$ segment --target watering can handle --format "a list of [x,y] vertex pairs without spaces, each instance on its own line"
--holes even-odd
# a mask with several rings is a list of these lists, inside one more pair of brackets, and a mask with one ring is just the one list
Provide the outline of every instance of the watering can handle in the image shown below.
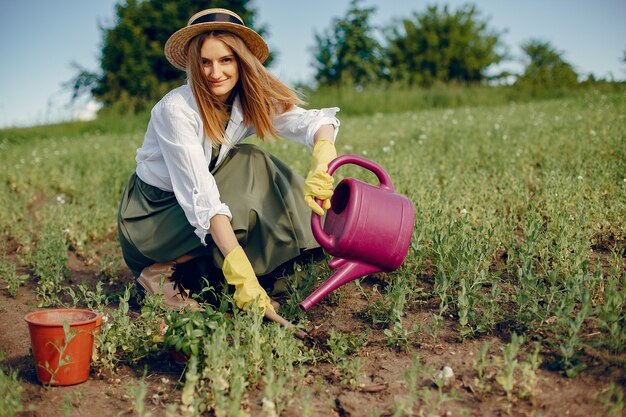
[[379,187],[384,189],[390,192],[394,192],[394,189],[392,181],[390,177],[382,167],[376,163],[372,161],[357,155],[348,154],[337,157],[328,164],[328,174],[331,175],[336,171],[336,169],[345,164],[354,164],[362,167],[374,173],[377,177],[380,183]]
[[[372,161],[357,155],[346,154],[338,157],[331,161],[328,165],[328,174],[331,175],[342,165],[351,163],[360,166],[373,172],[377,177],[380,183],[379,187],[390,192],[394,192],[394,188],[391,179],[381,166]],[[324,232],[321,223],[321,216],[312,211],[311,222],[311,226],[313,234],[318,242],[324,249],[328,250],[335,246],[335,238],[329,235]],[[322,206],[321,200],[315,199],[318,205]]]

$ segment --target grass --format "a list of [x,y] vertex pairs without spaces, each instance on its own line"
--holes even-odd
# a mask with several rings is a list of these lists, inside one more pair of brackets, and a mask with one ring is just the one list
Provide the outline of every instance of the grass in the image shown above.
[[[386,342],[392,347],[410,353],[419,338],[426,338],[419,326],[410,327],[410,316],[425,301],[437,306],[431,323],[422,328],[436,342],[444,318],[452,317],[459,340],[497,334],[508,342],[498,363],[490,364],[484,355],[477,367],[483,384],[500,384],[506,396],[532,396],[539,362],[570,377],[585,371],[592,350],[611,363],[618,363],[626,345],[625,275],[626,235],[626,98],[624,92],[585,91],[554,100],[465,107],[410,111],[410,100],[396,107],[390,97],[409,100],[408,96],[379,96],[379,91],[359,101],[381,105],[384,110],[366,109],[341,114],[342,126],[337,145],[339,153],[357,153],[377,162],[389,172],[397,191],[413,200],[416,210],[415,230],[407,258],[390,285],[380,285],[377,302],[358,314],[373,327],[385,327]],[[65,263],[69,253],[98,265],[107,281],[115,280],[124,267],[119,255],[101,255],[102,247],[116,248],[116,216],[119,197],[134,166],[135,149],[141,145],[146,115],[86,123],[0,131],[0,198],[0,235],[3,241],[2,281],[15,294],[21,290],[17,270],[29,269],[42,305],[60,305],[69,285]],[[188,364],[181,402],[187,416],[209,410],[215,415],[238,415],[250,386],[262,383],[264,411],[278,416],[290,398],[310,398],[310,391],[300,391],[295,380],[306,367],[321,361],[333,366],[352,385],[362,364],[355,357],[356,335],[333,333],[327,349],[340,352],[330,356],[308,348],[274,325],[264,325],[254,316],[238,315],[230,321],[219,308],[208,322],[187,323],[179,316],[169,315],[171,345],[185,347],[194,359]],[[147,300],[139,320],[131,317],[131,290],[104,296],[101,287],[95,292],[74,286],[72,301],[109,312],[99,341],[100,358],[95,365],[112,368],[149,359],[163,350],[165,341],[158,337],[160,321],[167,316]],[[308,150],[284,141],[268,141],[263,146],[304,174],[308,166]],[[421,391],[396,406],[398,415],[420,402],[436,407],[443,399]],[[375,183],[375,176],[358,167],[346,166],[337,171],[336,179],[350,175]],[[606,394],[607,410],[624,401],[618,389]],[[516,354],[532,340],[537,342],[528,361],[521,361]],[[307,320],[303,312],[291,307],[289,317]],[[422,372],[417,358],[414,373]],[[19,394],[10,398],[13,409]],[[135,397],[144,395],[140,385]]]

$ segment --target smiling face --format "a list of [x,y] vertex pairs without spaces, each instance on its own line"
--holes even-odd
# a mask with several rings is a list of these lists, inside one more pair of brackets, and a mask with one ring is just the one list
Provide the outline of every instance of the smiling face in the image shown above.
[[237,60],[231,48],[227,46],[224,42],[213,37],[207,37],[202,44],[200,52],[204,72],[209,82],[211,90],[222,102],[226,101],[229,95],[239,80],[239,72]]

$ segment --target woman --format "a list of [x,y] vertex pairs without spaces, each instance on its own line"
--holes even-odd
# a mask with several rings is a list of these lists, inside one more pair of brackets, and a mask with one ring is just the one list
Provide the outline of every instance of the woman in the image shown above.
[[[264,311],[275,308],[256,276],[266,276],[318,246],[312,236],[308,221],[311,209],[321,215],[330,205],[333,183],[326,166],[336,155],[334,144],[340,122],[334,115],[340,109],[304,110],[295,92],[273,77],[262,65],[269,52],[266,44],[258,33],[246,27],[238,15],[226,9],[207,9],[192,16],[187,26],[174,33],[165,44],[165,56],[171,64],[187,73],[188,83],[172,90],[154,106],[142,146],[136,154],[137,167],[123,194],[118,219],[120,243],[125,261],[147,293],[162,295],[164,304],[173,308],[197,308],[198,304],[172,277],[177,266],[179,270],[191,260],[202,260],[221,270],[227,283],[235,287],[233,298],[239,309],[255,304]],[[257,147],[239,143],[253,133],[260,137],[279,136],[312,148],[311,169],[305,181],[284,163]],[[322,207],[315,202],[315,198],[322,201]]]

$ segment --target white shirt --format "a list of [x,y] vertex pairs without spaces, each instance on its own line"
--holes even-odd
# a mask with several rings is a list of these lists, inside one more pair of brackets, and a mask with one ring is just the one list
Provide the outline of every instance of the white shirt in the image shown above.
[[[137,165],[136,174],[143,181],[162,190],[174,193],[189,222],[195,229],[195,233],[205,246],[210,227],[210,219],[219,213],[233,218],[228,206],[221,202],[218,188],[209,168],[211,156],[211,142],[206,138],[201,118],[190,85],[186,84],[171,91],[154,106],[142,146],[137,150],[136,161]],[[307,110],[294,106],[290,111],[273,116],[272,123],[279,136],[291,141],[312,147],[315,133],[322,125],[330,124],[335,126],[334,140],[337,134],[340,123],[335,116],[339,108],[329,108],[318,110]],[[234,146],[255,133],[254,126],[248,126],[243,123],[243,114],[239,97],[235,97],[225,135],[226,143],[221,147],[217,163],[218,165]]]

